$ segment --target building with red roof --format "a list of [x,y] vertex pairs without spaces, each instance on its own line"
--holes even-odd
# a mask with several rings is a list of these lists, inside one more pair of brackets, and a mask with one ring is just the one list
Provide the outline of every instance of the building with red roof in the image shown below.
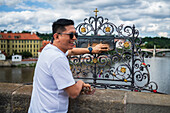
[[0,33],[0,50],[4,52],[9,56],[12,55],[12,54],[18,52],[16,53],[21,53],[25,51],[32,53],[33,57],[38,57],[38,52],[40,49],[42,45],[42,40],[34,33]]

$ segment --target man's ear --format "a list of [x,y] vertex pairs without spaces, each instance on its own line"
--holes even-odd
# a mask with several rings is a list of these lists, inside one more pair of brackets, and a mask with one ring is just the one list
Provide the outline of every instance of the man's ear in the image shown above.
[[56,32],[53,36],[54,40],[58,38],[58,34]]

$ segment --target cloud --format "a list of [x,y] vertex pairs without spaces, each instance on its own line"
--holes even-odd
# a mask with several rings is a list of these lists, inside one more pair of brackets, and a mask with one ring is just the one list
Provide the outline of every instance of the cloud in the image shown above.
[[[14,0],[10,1],[4,0],[0,2],[0,7],[1,11],[0,16],[0,28],[1,30],[5,29],[15,31],[20,31],[26,29],[35,30],[39,32],[51,32],[51,28],[52,22],[60,18],[69,18],[75,21],[76,27],[80,23],[82,23],[85,18],[89,18],[90,16],[94,16],[94,11],[97,7],[99,11],[97,16],[101,16],[104,18],[108,18],[110,22],[111,22],[118,26],[122,24],[127,25],[131,25],[131,27],[134,23],[136,27],[139,31],[141,35],[160,35],[157,33],[164,32],[170,34],[170,10],[169,1],[167,0],[121,0],[117,1],[109,0],[88,0],[84,1],[80,0],[42,0]],[[13,11],[7,11],[3,8],[1,8],[4,5],[14,9]]]
[[168,33],[166,32],[160,32],[157,34],[161,37],[168,37]]
[[148,3],[148,7],[144,10],[144,15],[153,17],[154,18],[168,18],[170,15],[170,9],[168,4],[164,2],[151,2],[153,3]]
[[159,27],[158,28],[158,24],[154,24],[152,23],[148,25],[147,31],[157,31]]
[[0,5],[5,5],[14,7],[15,6],[21,3],[23,3],[24,0],[1,0],[0,3]]

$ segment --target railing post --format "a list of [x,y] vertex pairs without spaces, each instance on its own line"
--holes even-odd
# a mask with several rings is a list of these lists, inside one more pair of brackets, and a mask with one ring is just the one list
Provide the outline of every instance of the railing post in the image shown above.
[[[94,35],[97,35],[97,12],[95,15],[95,24]],[[96,8],[96,10],[97,10],[97,9]]]
[[133,90],[134,84],[134,51],[135,37],[135,25],[133,25],[132,32],[132,79],[131,86]]
[[[94,63],[94,67],[93,80],[93,84],[96,84],[97,75],[96,71],[97,73],[96,69],[97,71],[97,62],[92,62]],[[97,59],[96,54],[94,55],[94,59]]]
[[[93,64],[95,65],[94,68],[93,81],[94,84],[96,84],[97,75],[96,71],[97,73],[97,62],[93,62],[95,63]],[[97,9],[97,7],[95,11],[94,10],[95,14],[95,22],[94,35],[97,35],[97,23],[98,19],[97,16],[97,12],[99,12]],[[94,56],[94,60],[95,58],[96,60],[97,61],[96,53]]]

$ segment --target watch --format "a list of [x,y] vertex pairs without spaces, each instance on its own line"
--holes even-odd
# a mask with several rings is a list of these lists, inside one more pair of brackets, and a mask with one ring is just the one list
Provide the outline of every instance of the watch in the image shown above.
[[89,48],[88,46],[89,53],[92,54],[93,47],[92,49],[91,45]]

